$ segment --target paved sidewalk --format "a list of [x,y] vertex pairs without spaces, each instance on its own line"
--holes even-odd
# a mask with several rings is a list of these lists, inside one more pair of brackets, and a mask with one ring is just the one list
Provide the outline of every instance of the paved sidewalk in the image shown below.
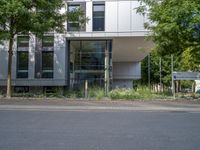
[[0,99],[0,110],[20,110],[53,111],[72,111],[79,110],[84,111],[82,110],[97,111],[107,111],[105,110],[112,111],[179,111],[196,112],[200,112],[200,101],[198,100],[194,101],[184,100],[169,100],[141,101],[129,101],[123,100],[125,101],[119,100],[115,101],[109,100],[87,100],[79,99],[75,100],[59,99],[44,99],[24,98],[14,98],[10,99]]

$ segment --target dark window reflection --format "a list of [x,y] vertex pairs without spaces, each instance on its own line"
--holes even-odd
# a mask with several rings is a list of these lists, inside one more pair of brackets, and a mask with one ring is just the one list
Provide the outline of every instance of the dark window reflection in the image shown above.
[[[84,81],[88,79],[89,84],[92,85],[104,86],[104,73],[105,51],[108,47],[111,53],[111,49],[110,45],[111,41],[105,41],[107,40],[103,41],[70,41],[70,77],[72,86],[75,85],[83,85]],[[111,54],[110,57],[111,59]]]
[[42,39],[42,47],[54,47],[54,36],[44,36]]
[[93,4],[93,31],[104,31],[105,29],[105,4]]
[[18,36],[17,39],[17,45],[18,49],[20,47],[29,47],[29,36]]
[[53,52],[51,51],[52,52],[43,51],[42,54],[42,78],[53,78]]
[[17,54],[17,78],[28,78],[28,52],[26,51],[18,51]]

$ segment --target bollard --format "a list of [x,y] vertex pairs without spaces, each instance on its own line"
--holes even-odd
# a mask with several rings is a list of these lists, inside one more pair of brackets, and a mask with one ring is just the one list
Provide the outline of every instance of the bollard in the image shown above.
[[84,90],[85,88],[84,92],[85,98],[88,98],[88,82],[89,81],[85,80],[85,86]]

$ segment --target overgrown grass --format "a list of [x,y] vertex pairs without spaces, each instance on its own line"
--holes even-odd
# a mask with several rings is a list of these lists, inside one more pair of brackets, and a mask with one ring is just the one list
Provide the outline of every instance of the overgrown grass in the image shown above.
[[29,92],[25,93],[12,93],[12,97],[21,97],[34,98],[42,98],[46,97],[45,94],[41,93],[36,93]]
[[73,91],[75,90],[69,90],[64,92],[64,97],[69,98],[85,98],[92,99],[90,98],[94,99],[98,99],[97,100],[101,99],[105,97],[105,93],[103,88],[97,87],[90,87],[88,90],[88,97],[85,97],[85,93],[84,89]]
[[99,100],[105,97],[105,92],[103,88],[99,87],[91,87],[88,91],[88,98],[94,98],[98,100]]
[[[105,94],[104,88],[98,87],[89,87],[88,92],[88,97],[85,97],[84,89],[75,90],[71,90],[63,91],[63,89],[61,88],[56,88],[49,91],[45,93],[46,92],[43,93],[42,91],[35,93],[31,92],[25,93],[13,93],[12,96],[15,97],[23,97],[42,98],[64,98],[69,99],[67,98],[74,99],[84,98],[98,100],[108,98],[106,99],[111,99],[115,100],[119,99],[130,100],[143,100],[162,99],[171,99],[172,97],[169,91],[164,92],[160,93],[153,93],[148,87],[144,86],[140,86],[136,88],[138,89],[115,89],[110,91],[107,97]],[[0,98],[1,96],[1,91],[0,93]]]
[[200,93],[176,93],[176,97],[182,99],[190,99],[188,100],[192,99],[195,100],[200,100]]
[[109,97],[112,99],[125,99],[129,100],[140,99],[148,100],[155,99],[162,99],[169,98],[169,94],[168,96],[167,93],[155,93],[151,92],[149,88],[144,86],[140,86],[142,87],[138,87],[136,90],[132,89],[115,89],[109,92]]
[[69,98],[83,98],[84,96],[84,92],[81,90],[67,90],[69,91],[64,91],[64,97]]
[[1,90],[0,92],[0,98],[4,97],[3,96],[3,92]]

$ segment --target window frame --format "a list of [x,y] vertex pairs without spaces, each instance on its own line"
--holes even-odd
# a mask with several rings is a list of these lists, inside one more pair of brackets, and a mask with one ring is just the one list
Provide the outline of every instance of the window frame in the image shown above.
[[[105,2],[93,2],[92,7],[92,31],[98,32],[102,32],[105,31]],[[101,30],[94,30],[94,11],[95,13],[94,8],[95,5],[103,5],[104,7],[104,20],[103,29]]]
[[[44,78],[49,79],[53,79],[54,77],[54,41],[55,39],[53,35],[46,35],[48,36],[43,36],[42,40],[42,44],[41,59],[41,78],[46,79]],[[51,70],[43,69],[43,63],[44,65],[43,60],[43,54],[46,53],[52,53],[52,68]],[[43,44],[43,41],[45,37],[52,37],[53,39],[53,44],[51,46],[47,46]],[[46,77],[45,78],[44,73],[52,73],[52,76],[50,77]]]
[[[19,35],[17,38],[17,47],[16,62],[16,78],[19,79],[27,79],[29,76],[29,43],[30,37],[26,35],[22,36],[24,35]],[[27,68],[26,70],[24,69],[25,70],[19,69],[20,60],[19,57],[20,53],[27,53]],[[19,42],[19,38],[20,38],[22,37],[28,37],[28,45],[26,46],[20,46]],[[19,73],[26,73],[25,77],[20,76]]]
[[[80,18],[79,17],[77,21],[71,21],[67,20],[67,31],[70,32],[75,32],[86,31],[86,25],[85,23],[83,27],[79,21]],[[69,8],[70,6],[75,7],[73,6],[78,7],[74,9],[78,9],[82,10],[83,7],[84,9],[83,11],[85,15],[86,15],[86,3],[84,2],[77,2],[79,3],[75,2],[76,3],[72,2],[74,3],[69,2],[67,5],[67,9],[69,12]],[[71,27],[73,29],[70,29],[70,26],[69,24],[76,24],[79,26],[75,27]]]

